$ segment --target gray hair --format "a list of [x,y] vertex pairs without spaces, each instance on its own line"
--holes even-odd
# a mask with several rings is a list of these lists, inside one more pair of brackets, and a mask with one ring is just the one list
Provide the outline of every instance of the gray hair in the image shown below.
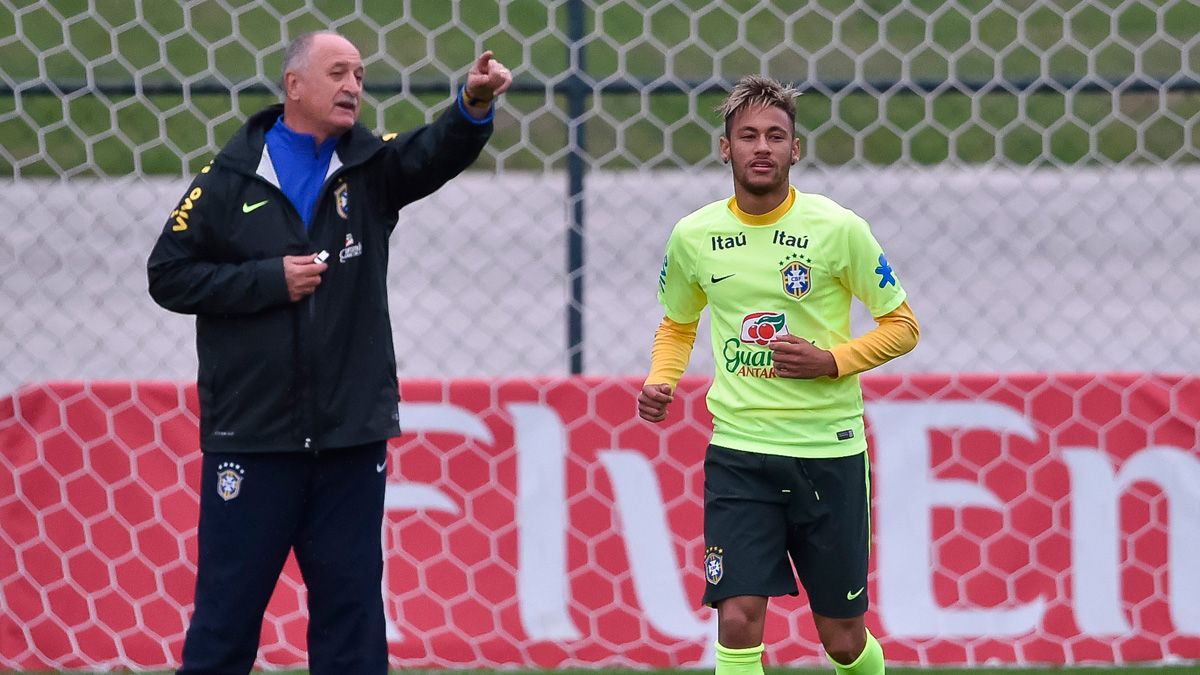
[[784,111],[788,116],[792,124],[792,134],[794,132],[796,109],[794,100],[800,93],[795,87],[785,85],[769,77],[760,75],[747,75],[738,80],[728,96],[717,108],[717,112],[721,114],[724,120],[726,138],[730,135],[732,119],[736,113],[751,107],[775,107]]
[[338,35],[338,33],[328,30],[305,33],[297,37],[289,43],[285,51],[281,76],[281,82],[286,90],[286,76],[287,72],[299,71],[307,68],[312,44],[317,35]]

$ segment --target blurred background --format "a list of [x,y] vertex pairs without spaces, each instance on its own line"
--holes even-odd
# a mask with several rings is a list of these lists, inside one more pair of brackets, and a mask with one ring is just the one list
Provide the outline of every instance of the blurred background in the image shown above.
[[[878,438],[877,484],[937,486],[889,493],[879,513],[892,540],[879,547],[894,590],[916,592],[896,571],[933,571],[939,610],[1005,614],[1016,603],[1050,602],[1040,630],[1005,644],[980,631],[956,642],[953,621],[926,636],[908,599],[884,603],[890,658],[909,664],[1173,664],[1199,653],[1196,584],[1186,574],[1196,543],[1200,302],[1200,0],[815,0],[355,0],[194,0],[0,0],[0,479],[0,664],[9,667],[167,667],[177,653],[190,602],[195,504],[194,332],[191,318],[157,308],[146,291],[145,257],[188,184],[251,113],[278,100],[283,50],[300,33],[333,28],[357,43],[367,65],[363,123],[380,133],[412,129],[445,110],[478,52],[491,48],[516,79],[498,105],[494,137],[475,166],[432,196],[403,210],[391,243],[390,304],[402,384],[416,430],[392,448],[407,462],[390,487],[430,487],[488,518],[424,513],[399,497],[389,520],[392,565],[433,578],[394,598],[394,618],[447,615],[439,634],[393,645],[393,666],[705,665],[712,640],[679,591],[675,634],[646,606],[673,597],[658,579],[635,599],[626,560],[613,485],[633,467],[663,482],[639,484],[628,523],[655,524],[655,508],[668,508],[675,531],[646,537],[682,561],[701,560],[699,461],[707,428],[701,398],[712,364],[703,322],[682,417],[663,431],[636,422],[630,404],[662,312],[654,297],[665,241],[678,218],[732,193],[732,177],[716,156],[720,102],[739,76],[760,72],[801,88],[796,123],[805,154],[790,176],[797,189],[829,195],[869,220],[923,327],[919,348],[865,380],[871,424],[923,431]],[[576,641],[539,638],[516,617],[518,600],[460,591],[468,568],[493,595],[517,572],[515,459],[534,407],[549,431],[525,445],[565,454],[571,499],[545,500],[550,515],[570,507],[574,612],[587,615]],[[260,654],[265,668],[304,663],[302,585],[293,573]],[[825,664],[799,605],[777,605],[775,663]],[[440,405],[472,422],[465,439],[446,433],[445,420],[420,417]],[[949,483],[995,497],[994,502],[946,496]],[[973,417],[937,418],[967,400]],[[481,615],[501,627],[473,639]],[[446,658],[441,638],[468,656]]]
[[[498,107],[495,136],[474,168],[433,196],[403,211],[392,243],[391,298],[401,376],[639,375],[646,370],[651,336],[662,314],[655,300],[656,276],[667,236],[676,219],[733,191],[729,171],[716,160],[717,105],[738,76],[760,72],[801,87],[797,119],[805,158],[791,173],[798,190],[828,194],[868,219],[899,274],[924,329],[920,348],[886,368],[893,372],[1144,371],[1182,373],[1200,368],[1200,189],[1200,0],[976,1],[559,0],[186,2],[2,1],[0,7],[0,284],[0,391],[53,379],[192,379],[195,373],[192,319],[159,310],[147,296],[144,263],[155,238],[189,181],[251,112],[277,99],[285,43],[305,31],[334,28],[357,43],[367,64],[364,123],[379,132],[402,131],[430,120],[448,105],[476,53],[491,48],[517,79]],[[711,359],[702,336],[690,372],[709,373]]]

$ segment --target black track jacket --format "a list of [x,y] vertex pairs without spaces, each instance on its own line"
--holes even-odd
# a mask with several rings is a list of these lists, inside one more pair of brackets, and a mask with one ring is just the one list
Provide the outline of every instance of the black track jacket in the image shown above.
[[[402,207],[433,192],[474,162],[491,134],[493,124],[475,124],[454,104],[433,123],[400,135],[376,136],[359,123],[340,138],[307,233],[300,216],[282,191],[264,151],[265,133],[283,112],[277,104],[252,116],[206,169],[202,169],[165,225],[148,260],[149,292],[156,302],[170,311],[196,315],[201,449],[224,452],[270,452],[338,448],[389,438],[398,434],[398,382],[387,299],[388,240]],[[330,253],[318,290],[298,302],[289,301],[281,257],[323,251]]]

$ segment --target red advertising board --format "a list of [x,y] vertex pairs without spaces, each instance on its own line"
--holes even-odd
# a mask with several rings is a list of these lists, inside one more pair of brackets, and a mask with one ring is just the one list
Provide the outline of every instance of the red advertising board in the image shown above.
[[[1063,664],[1200,659],[1200,440],[1200,378],[1144,375],[1027,375],[864,377],[875,496],[870,626],[895,664]],[[395,667],[695,666],[712,662],[713,611],[697,606],[703,587],[702,460],[709,430],[704,380],[684,380],[668,421],[655,427],[636,418],[634,400],[641,383],[630,379],[562,379],[403,381],[401,413],[405,434],[392,442],[384,528],[385,596],[391,658]],[[162,382],[56,382],[22,388],[0,404],[0,668],[168,668],[177,663],[191,606],[198,490],[217,486],[200,472],[195,389],[187,384]],[[259,665],[295,666],[305,663],[304,585],[290,562],[267,611]],[[765,640],[770,664],[820,664],[820,651],[803,596],[773,600]]]

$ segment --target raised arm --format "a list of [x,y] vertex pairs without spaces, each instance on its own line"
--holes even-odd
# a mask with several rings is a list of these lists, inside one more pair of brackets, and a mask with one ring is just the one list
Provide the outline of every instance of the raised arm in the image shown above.
[[462,93],[462,99],[465,108],[472,117],[482,120],[492,112],[492,103],[495,97],[505,92],[512,85],[512,76],[508,68],[495,59],[491,50],[486,50],[479,56],[468,72],[467,80]]
[[494,99],[511,86],[512,76],[506,67],[494,59],[490,51],[484,51],[473,64],[468,74],[466,83],[453,102],[433,123],[402,134],[384,136],[386,157],[383,193],[389,197],[388,209],[395,211],[434,192],[473,163],[477,158],[493,131]]

